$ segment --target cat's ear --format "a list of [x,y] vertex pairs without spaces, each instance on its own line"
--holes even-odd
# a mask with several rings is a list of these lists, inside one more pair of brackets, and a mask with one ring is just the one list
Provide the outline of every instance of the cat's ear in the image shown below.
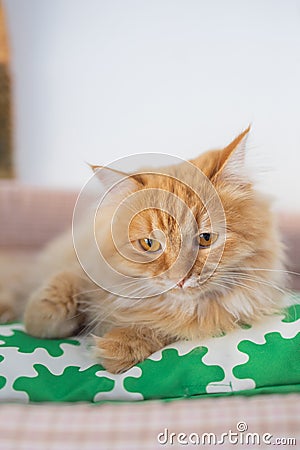
[[250,129],[250,124],[246,129],[235,138],[232,142],[219,152],[217,163],[217,166],[213,175],[213,179],[220,179],[232,181],[241,181],[245,180],[245,167],[246,145],[248,136]]
[[129,175],[123,172],[113,169],[106,167],[95,165],[91,165],[89,164],[102,186],[104,193],[113,189],[121,196],[126,196],[140,188],[141,184],[133,175]]

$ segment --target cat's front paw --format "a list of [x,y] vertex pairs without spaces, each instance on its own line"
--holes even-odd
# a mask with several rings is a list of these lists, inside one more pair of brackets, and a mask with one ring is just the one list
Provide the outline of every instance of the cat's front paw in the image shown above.
[[129,328],[116,328],[101,337],[94,336],[94,355],[107,371],[114,373],[120,373],[124,372],[145,359],[158,348],[153,347],[154,342],[149,341],[145,339],[133,329]]
[[77,297],[74,288],[74,282],[72,274],[66,273],[61,273],[55,276],[47,286],[41,288],[32,294],[26,307],[24,317],[25,326],[28,333],[34,336],[42,338],[60,338],[70,336],[77,330],[80,320],[80,316],[77,310]]

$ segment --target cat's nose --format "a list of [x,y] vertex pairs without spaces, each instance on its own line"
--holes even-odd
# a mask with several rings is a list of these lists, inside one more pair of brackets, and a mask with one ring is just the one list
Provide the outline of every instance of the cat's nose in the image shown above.
[[181,288],[183,288],[183,286],[186,280],[186,277],[184,278],[180,281],[177,283],[177,286]]

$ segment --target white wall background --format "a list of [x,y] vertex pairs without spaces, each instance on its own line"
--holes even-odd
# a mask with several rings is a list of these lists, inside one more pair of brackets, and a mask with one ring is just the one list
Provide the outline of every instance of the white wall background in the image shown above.
[[90,174],[85,162],[104,164],[130,153],[155,151],[171,153],[183,157],[192,157],[204,150],[225,144],[252,121],[253,127],[249,152],[258,155],[259,165],[269,166],[272,171],[263,180],[267,190],[271,191],[279,198],[278,207],[300,210],[300,85],[300,4],[299,0],[73,0],[5,0],[5,4],[13,54],[12,65],[15,91],[16,161],[19,176],[23,181],[41,185],[80,187]]

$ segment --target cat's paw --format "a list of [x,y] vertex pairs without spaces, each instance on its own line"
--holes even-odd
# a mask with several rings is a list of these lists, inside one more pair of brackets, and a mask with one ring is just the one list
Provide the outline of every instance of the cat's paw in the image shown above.
[[153,351],[151,344],[145,340],[132,329],[128,328],[116,328],[106,334],[102,337],[93,336],[94,340],[94,355],[104,368],[111,373],[122,373],[129,369],[133,366],[147,358]]
[[80,317],[77,310],[77,302],[76,295],[74,291],[72,275],[65,273],[61,273],[54,278],[47,286],[35,292],[30,299],[25,310],[24,319],[26,329],[31,335],[43,338],[60,338],[72,335],[78,328]]

